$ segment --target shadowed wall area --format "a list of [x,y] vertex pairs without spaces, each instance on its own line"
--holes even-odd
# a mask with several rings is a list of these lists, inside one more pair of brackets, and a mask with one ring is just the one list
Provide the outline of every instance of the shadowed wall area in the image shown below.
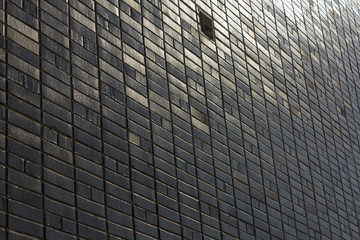
[[142,239],[187,240],[272,239],[360,239],[360,142],[360,41],[360,2],[346,0],[59,0],[0,0],[0,239],[88,239],[99,240]]

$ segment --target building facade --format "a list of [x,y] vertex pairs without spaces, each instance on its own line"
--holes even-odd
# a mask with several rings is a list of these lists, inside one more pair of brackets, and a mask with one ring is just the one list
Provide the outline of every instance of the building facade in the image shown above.
[[359,106],[360,88],[360,2],[348,0],[99,0],[0,0],[0,239],[307,239],[360,239],[360,110]]

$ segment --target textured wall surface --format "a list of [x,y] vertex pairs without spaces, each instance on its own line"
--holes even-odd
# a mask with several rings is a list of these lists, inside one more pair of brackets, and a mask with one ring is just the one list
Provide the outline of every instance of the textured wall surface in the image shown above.
[[[314,239],[360,239],[360,191],[359,187],[360,155],[360,41],[360,2],[347,0],[278,0],[4,0],[0,1],[0,239]],[[204,35],[200,26],[199,11],[213,19],[214,41]]]

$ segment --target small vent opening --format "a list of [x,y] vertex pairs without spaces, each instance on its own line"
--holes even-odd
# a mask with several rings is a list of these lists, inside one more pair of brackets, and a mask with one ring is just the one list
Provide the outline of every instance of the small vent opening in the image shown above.
[[340,114],[345,117],[346,117],[346,112],[345,108],[344,108],[337,106],[337,109]]
[[208,37],[209,39],[214,40],[214,29],[213,22],[212,18],[202,11],[200,9],[199,13],[200,23],[202,33]]

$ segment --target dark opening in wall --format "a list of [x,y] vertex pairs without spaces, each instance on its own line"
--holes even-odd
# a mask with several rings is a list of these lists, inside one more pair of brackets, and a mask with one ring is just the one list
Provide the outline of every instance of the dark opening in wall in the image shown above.
[[345,108],[338,107],[338,111],[342,116],[346,117],[346,112]]
[[213,22],[212,18],[205,13],[203,11],[199,10],[199,14],[201,30],[204,35],[206,35],[209,39],[214,40],[214,29]]

